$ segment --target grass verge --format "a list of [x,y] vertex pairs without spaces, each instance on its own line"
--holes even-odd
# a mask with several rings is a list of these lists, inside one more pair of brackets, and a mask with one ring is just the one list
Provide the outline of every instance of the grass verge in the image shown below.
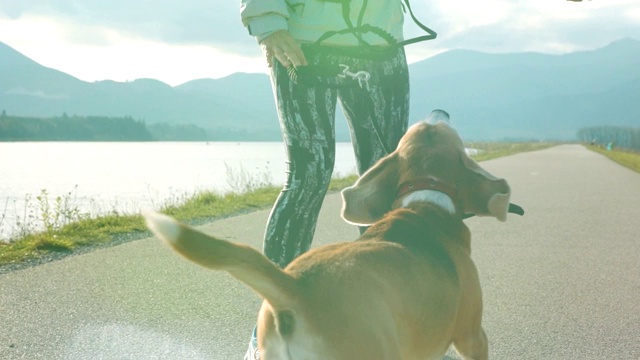
[[[149,236],[143,220],[142,216],[114,213],[93,218],[83,218],[58,228],[49,227],[46,231],[23,235],[9,243],[0,242],[0,271],[3,266],[28,263],[41,260],[50,256],[59,257],[97,247],[112,245]],[[226,217],[266,208],[272,205],[279,193],[280,187],[266,186],[240,194],[233,193],[221,195],[210,192],[200,193],[186,200],[182,203],[163,206],[160,211],[189,224],[200,224]],[[539,150],[556,144],[550,143],[473,143],[468,145],[481,151],[473,157],[477,162],[522,152]],[[329,191],[334,192],[349,186],[355,182],[357,176],[353,175],[332,180]]]
[[477,161],[484,161],[493,159],[518,153],[541,150],[557,145],[559,143],[545,142],[508,143],[492,142],[474,142],[465,144],[469,148],[480,150],[477,155],[472,156],[473,159]]
[[640,152],[635,152],[628,150],[615,149],[610,151],[604,148],[598,146],[592,145],[585,146],[590,150],[599,153],[616,162],[628,168],[640,173]]

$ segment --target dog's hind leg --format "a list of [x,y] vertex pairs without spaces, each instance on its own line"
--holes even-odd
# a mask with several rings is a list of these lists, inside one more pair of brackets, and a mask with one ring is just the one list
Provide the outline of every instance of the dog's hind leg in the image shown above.
[[454,339],[453,343],[458,353],[466,360],[488,360],[488,339],[483,329],[479,328],[477,332],[461,338]]

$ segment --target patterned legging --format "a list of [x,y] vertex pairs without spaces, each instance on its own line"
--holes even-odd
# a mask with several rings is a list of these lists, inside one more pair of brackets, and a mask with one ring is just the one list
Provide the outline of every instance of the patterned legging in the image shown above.
[[[287,176],[285,184],[270,214],[264,238],[264,254],[282,268],[298,256],[308,250],[311,244],[321,206],[333,172],[335,157],[335,111],[338,98],[348,123],[359,174],[363,173],[378,160],[394,149],[407,128],[409,108],[409,80],[407,64],[403,48],[394,49],[388,54],[375,58],[359,55],[357,51],[348,54],[330,47],[322,47],[319,51],[304,49],[309,66],[299,69],[298,74],[293,74],[276,61],[271,74],[272,85],[276,101],[287,158]],[[346,65],[352,75],[364,70],[371,76],[367,79],[347,75],[341,78]]]

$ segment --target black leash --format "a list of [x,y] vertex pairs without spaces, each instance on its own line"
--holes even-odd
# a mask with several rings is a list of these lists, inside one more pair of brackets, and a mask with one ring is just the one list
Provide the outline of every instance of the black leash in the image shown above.
[[417,26],[428,34],[399,42],[388,33],[382,29],[367,24],[363,25],[362,23],[367,4],[367,0],[364,1],[358,17],[357,26],[354,26],[350,18],[350,0],[322,0],[326,2],[342,3],[342,15],[348,28],[337,31],[329,31],[322,35],[314,44],[318,45],[329,38],[335,35],[341,35],[351,33],[357,38],[360,45],[372,46],[362,39],[362,34],[371,32],[377,35],[389,43],[389,45],[404,46],[423,41],[432,40],[437,37],[437,33],[418,20],[413,11],[408,0],[404,0],[403,6],[409,13],[412,19]]
[[426,35],[417,37],[400,42],[398,45],[403,46],[423,41],[433,40],[437,37],[437,33],[419,21],[414,14],[412,10],[410,5],[409,0],[404,0],[405,5],[409,12],[409,13],[415,24],[428,34]]

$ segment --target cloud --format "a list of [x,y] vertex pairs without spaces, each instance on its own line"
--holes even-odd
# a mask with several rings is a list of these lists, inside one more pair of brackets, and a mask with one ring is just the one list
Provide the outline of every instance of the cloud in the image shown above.
[[83,30],[69,34],[69,41],[91,42],[91,36],[97,35],[97,41],[105,40],[101,36],[107,29],[134,37],[173,44],[190,45],[212,45],[222,50],[231,51],[242,55],[259,54],[257,46],[242,25],[240,19],[240,1],[196,0],[186,2],[179,0],[167,0],[159,2],[124,0],[85,0],[81,1],[65,0],[32,0],[28,1],[18,0],[9,0],[0,4],[0,13],[12,19],[18,19],[29,16],[45,16]]
[[[640,24],[637,19],[640,14],[640,2],[633,0],[595,0],[578,3],[562,0],[539,0],[535,1],[523,0],[488,0],[480,2],[469,0],[447,0],[449,1],[415,2],[414,11],[417,17],[438,32],[438,38],[424,47],[431,47],[433,52],[454,48],[462,48],[493,52],[535,51],[539,52],[558,53],[601,47],[621,38],[629,37],[640,39]],[[419,31],[407,17],[409,36],[419,36]]]
[[[417,17],[439,34],[435,41],[409,46],[408,53],[414,61],[455,47],[492,52],[538,51],[555,53],[597,48],[624,37],[640,38],[640,3],[636,0],[596,0],[577,2],[562,0],[441,0],[435,1],[413,0],[411,4]],[[179,0],[148,1],[138,0],[3,0],[0,4],[0,17],[22,20],[40,18],[58,23],[64,37],[70,44],[95,46],[106,45],[113,46],[124,38],[140,42],[185,46],[209,46],[218,51],[255,59],[261,56],[260,49],[240,22],[240,0],[193,0],[186,2]],[[406,16],[406,37],[422,36],[422,31]]]
[[[107,79],[125,81],[143,77],[156,78],[173,85],[197,78],[226,76],[234,72],[267,72],[260,49],[240,22],[240,0],[161,0],[0,0],[0,40],[40,63],[88,81]],[[436,40],[407,46],[407,56],[411,63],[451,49],[468,49],[486,52],[524,52],[562,53],[599,48],[627,36],[640,40],[640,0],[594,0],[579,2],[560,0],[410,0],[415,16],[439,34]],[[424,35],[407,14],[405,21],[406,38]]]
[[[176,85],[198,78],[219,78],[239,71],[248,72],[267,72],[267,66],[261,56],[243,56],[236,53],[222,51],[220,47],[208,45],[174,44],[138,36],[132,36],[112,28],[64,23],[48,17],[23,14],[19,20],[10,21],[0,18],[0,34],[11,34],[9,45],[40,64],[65,72],[85,81],[94,81],[108,79],[118,81],[128,81],[140,78],[150,78],[159,79],[171,85]],[[7,41],[0,36],[0,41]]]

